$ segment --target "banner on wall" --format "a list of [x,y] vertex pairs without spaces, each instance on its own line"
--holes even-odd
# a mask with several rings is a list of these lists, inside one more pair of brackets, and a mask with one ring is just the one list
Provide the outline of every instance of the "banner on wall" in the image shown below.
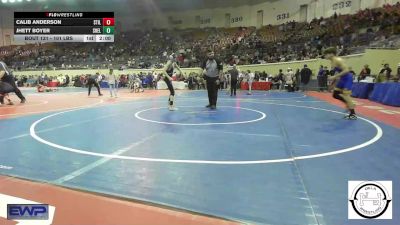
[[233,18],[232,16],[230,20],[232,24],[237,23],[239,23],[243,22],[244,18],[243,20],[243,16],[234,16]]
[[334,1],[328,1],[325,3],[325,7],[324,11],[325,13],[325,17],[329,17],[333,15],[334,15],[335,11],[338,14],[350,14],[352,9],[353,1],[351,0],[338,0]]
[[278,14],[276,17],[277,21],[289,19],[290,16],[289,13],[281,13],[283,14]]

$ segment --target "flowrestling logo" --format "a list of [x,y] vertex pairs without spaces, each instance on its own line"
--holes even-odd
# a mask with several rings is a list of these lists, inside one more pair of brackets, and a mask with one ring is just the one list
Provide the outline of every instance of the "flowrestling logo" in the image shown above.
[[348,208],[348,219],[392,219],[392,181],[348,181],[348,193],[349,197]]

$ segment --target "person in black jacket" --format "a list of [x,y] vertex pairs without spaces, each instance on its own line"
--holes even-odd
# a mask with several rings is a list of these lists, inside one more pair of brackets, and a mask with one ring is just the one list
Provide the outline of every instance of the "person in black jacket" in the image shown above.
[[318,74],[317,78],[318,80],[319,91],[323,91],[327,90],[327,86],[329,71],[326,66],[324,68],[321,64]]
[[65,75],[65,82],[64,86],[67,87],[68,87],[68,86],[70,82],[70,77],[67,75]]
[[295,75],[295,90],[298,91],[299,91],[299,87],[301,82],[300,73],[300,69],[297,69]]
[[[13,75],[4,62],[0,61],[0,77],[1,81],[9,84],[12,86],[14,91],[13,92],[20,98],[21,102],[21,103],[25,103],[26,101],[25,97],[24,97],[19,89],[16,85],[14,76]],[[4,104],[4,96],[0,96],[0,104]]]
[[230,96],[236,96],[237,85],[239,72],[236,66],[236,64],[234,64],[232,69],[230,70],[229,71],[230,76],[231,92]]
[[94,74],[96,75],[89,75],[87,78],[88,94],[89,97],[90,95],[92,86],[95,86],[97,89],[99,97],[100,96],[102,96],[100,89],[99,83],[98,83],[100,78],[100,74],[98,73]]
[[[8,102],[8,105],[13,105],[13,103],[9,97],[8,94],[12,92],[15,92],[15,90],[13,86],[12,86],[8,83],[0,81],[0,96],[3,100],[4,101],[5,98]],[[3,104],[5,103],[1,103]]]
[[222,63],[219,60],[215,59],[214,52],[210,49],[207,54],[207,58],[202,64],[203,74],[206,81],[206,83],[208,94],[209,104],[205,107],[215,110],[216,108],[218,93],[218,89],[220,82],[221,78],[223,75],[222,73],[223,67]]
[[308,67],[306,64],[305,64],[303,69],[301,70],[300,75],[301,77],[302,91],[306,91],[307,90],[307,86],[311,78],[312,72]]

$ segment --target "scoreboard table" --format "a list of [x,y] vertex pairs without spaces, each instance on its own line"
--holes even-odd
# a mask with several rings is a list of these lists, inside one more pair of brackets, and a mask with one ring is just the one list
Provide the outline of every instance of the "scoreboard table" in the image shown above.
[[15,42],[114,42],[115,23],[114,16],[114,12],[14,12],[14,38]]

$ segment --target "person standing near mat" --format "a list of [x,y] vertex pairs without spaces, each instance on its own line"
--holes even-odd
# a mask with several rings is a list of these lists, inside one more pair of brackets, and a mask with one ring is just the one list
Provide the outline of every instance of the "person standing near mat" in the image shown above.
[[160,75],[160,79],[163,79],[167,86],[170,93],[168,101],[168,109],[171,111],[176,111],[177,109],[175,106],[175,91],[172,82],[172,78],[174,71],[174,69],[177,69],[182,76],[183,74],[180,68],[177,64],[176,61],[176,57],[174,53],[167,58],[169,58],[163,69],[161,74]]
[[325,50],[324,53],[325,58],[331,61],[333,69],[335,72],[334,76],[329,77],[330,80],[338,80],[334,89],[333,93],[333,97],[345,103],[346,107],[349,111],[349,115],[345,116],[344,119],[354,120],[358,119],[355,113],[355,106],[351,98],[351,93],[353,82],[353,76],[350,72],[350,70],[344,62],[342,58],[336,56],[337,53],[336,48],[332,47]]
[[202,64],[203,74],[206,81],[206,83],[208,94],[209,103],[206,107],[211,109],[214,110],[216,109],[218,93],[218,88],[220,83],[221,77],[222,75],[223,77],[222,69],[223,71],[223,66],[221,62],[215,58],[214,52],[210,49],[207,54],[207,58]]
[[295,76],[293,71],[290,67],[289,69],[288,67],[287,72],[284,76],[284,81],[283,85],[286,85],[287,87],[288,92],[294,92],[294,78],[295,80],[294,76]]
[[97,88],[98,94],[99,96],[103,96],[102,95],[100,91],[99,83],[98,83],[100,79],[101,76],[98,72],[94,75],[89,75],[87,80],[88,92],[88,96],[90,96],[92,86],[95,86]]
[[255,74],[253,73],[249,70],[247,72],[247,77],[248,89],[248,93],[246,94],[251,95],[252,93],[252,84],[255,77]]
[[[108,83],[109,87],[110,95],[111,99],[113,97],[117,98],[117,86],[118,84],[117,79],[114,73],[112,68],[110,68],[109,73],[106,78],[107,78]],[[113,95],[114,93],[114,97]]]
[[308,84],[310,81],[312,74],[312,72],[308,67],[306,63],[303,68],[300,72],[301,79],[302,89],[303,92],[308,90]]
[[237,84],[238,80],[239,72],[237,68],[236,64],[234,64],[232,69],[230,71],[229,69],[230,79],[230,89],[231,93],[230,96],[236,96]]
[[[24,97],[19,89],[16,85],[14,76],[8,68],[6,64],[2,61],[0,61],[0,80],[3,82],[7,83],[13,87],[13,92],[20,98],[21,102],[21,103],[25,103],[26,101],[25,97]],[[4,104],[4,96],[0,96],[0,104]]]

